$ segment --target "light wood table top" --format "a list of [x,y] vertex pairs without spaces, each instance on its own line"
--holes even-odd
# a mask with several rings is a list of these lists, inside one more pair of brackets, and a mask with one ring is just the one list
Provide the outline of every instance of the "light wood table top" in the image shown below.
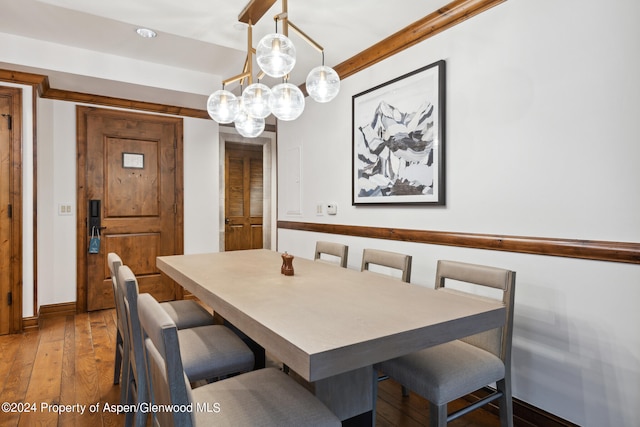
[[292,277],[280,274],[282,262],[281,254],[269,249],[157,257],[157,265],[159,269],[196,296],[308,381],[313,382],[428,347],[501,326],[504,321],[504,307],[500,304],[404,283],[396,279],[374,273],[361,272],[296,257],[293,262],[295,273]]

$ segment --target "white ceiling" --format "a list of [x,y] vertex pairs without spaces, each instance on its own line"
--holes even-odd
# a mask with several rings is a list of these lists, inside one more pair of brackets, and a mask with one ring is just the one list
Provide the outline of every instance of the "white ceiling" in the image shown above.
[[[218,75],[224,79],[240,73],[246,57],[247,43],[246,25],[238,23],[238,16],[248,1],[207,0],[0,0],[0,32],[126,57]],[[403,0],[395,3],[385,0],[288,0],[289,19],[325,49],[325,64],[332,67],[338,64],[448,3],[448,0]],[[321,55],[291,31],[290,36],[297,48],[298,63],[291,77],[291,83],[302,84],[309,70],[321,63]],[[38,70],[31,70],[49,75],[51,87],[87,92],[95,82],[85,78]],[[279,0],[253,28],[253,47],[265,35],[275,31],[274,16],[281,12],[282,5]],[[144,40],[134,32],[137,27],[146,27],[157,31],[158,37]],[[97,87],[93,93],[101,93]]]

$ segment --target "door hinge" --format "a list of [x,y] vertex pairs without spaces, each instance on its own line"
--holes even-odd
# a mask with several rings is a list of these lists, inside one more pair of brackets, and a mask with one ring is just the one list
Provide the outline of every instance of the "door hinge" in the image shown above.
[[9,204],[8,207],[7,211],[8,215],[8,218],[12,218],[12,204]]
[[2,114],[2,116],[7,118],[8,124],[8,130],[11,130],[12,128],[12,116],[9,114]]
[[8,292],[7,297],[7,305],[10,306],[12,305],[12,292]]

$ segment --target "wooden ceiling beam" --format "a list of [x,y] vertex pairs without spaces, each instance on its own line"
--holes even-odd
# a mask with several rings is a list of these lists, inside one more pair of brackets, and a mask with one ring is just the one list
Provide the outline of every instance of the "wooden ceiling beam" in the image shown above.
[[252,24],[257,23],[271,7],[275,4],[276,0],[251,0],[245,7],[242,11],[238,17],[238,21],[249,24],[250,20]]
[[427,39],[507,0],[455,0],[450,3],[408,26],[334,67],[341,79],[351,76],[379,62]]

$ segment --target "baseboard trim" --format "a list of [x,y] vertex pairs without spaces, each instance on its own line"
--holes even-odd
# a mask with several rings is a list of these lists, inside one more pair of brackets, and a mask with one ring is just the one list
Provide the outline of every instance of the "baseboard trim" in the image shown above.
[[39,320],[46,318],[61,316],[76,315],[76,302],[68,302],[66,303],[62,303],[47,305],[40,306],[38,317]]
[[39,329],[39,325],[38,318],[37,316],[33,316],[31,317],[23,318],[22,321],[22,331],[26,332],[32,329]]
[[[512,397],[514,418],[514,426],[519,427],[579,427],[579,426],[521,400]],[[487,387],[470,394],[464,397],[470,402],[474,402],[482,398],[495,391],[491,387]],[[496,400],[482,407],[488,411],[499,416],[499,408]]]

